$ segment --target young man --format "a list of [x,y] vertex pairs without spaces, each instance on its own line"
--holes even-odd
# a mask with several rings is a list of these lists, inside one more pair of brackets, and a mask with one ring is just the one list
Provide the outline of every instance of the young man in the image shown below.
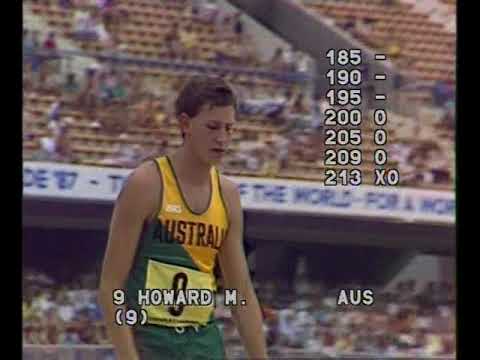
[[[238,290],[238,304],[245,299],[246,304],[231,307],[232,314],[249,355],[253,359],[266,359],[267,355],[260,308],[250,278],[242,244],[243,222],[239,191],[234,183],[219,174],[216,168],[230,143],[236,115],[236,99],[230,87],[221,79],[197,78],[187,83],[178,96],[174,107],[185,143],[176,153],[142,164],[130,176],[117,200],[113,214],[101,278],[99,297],[104,311],[108,332],[120,360],[155,359],[223,359],[225,355],[222,337],[213,317],[214,306],[187,305],[181,304],[176,306],[139,304],[138,292],[147,289],[201,289],[216,290],[214,271],[217,257],[223,276],[224,288]],[[147,315],[147,324],[131,326],[115,324],[116,314],[128,308]],[[115,307],[112,297],[115,289],[125,290],[125,305]]]

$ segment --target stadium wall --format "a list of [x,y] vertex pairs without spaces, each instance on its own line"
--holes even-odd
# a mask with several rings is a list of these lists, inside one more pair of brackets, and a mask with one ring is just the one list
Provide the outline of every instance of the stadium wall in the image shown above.
[[436,256],[426,255],[416,255],[410,259],[409,263],[399,272],[396,275],[389,283],[386,288],[388,290],[394,290],[399,282],[405,281],[409,279],[415,279],[417,284],[417,289],[423,289],[428,282],[446,282],[451,283],[455,277],[454,259]]
[[[256,52],[262,61],[268,61],[273,56],[275,49],[279,47],[284,48],[290,44],[282,39],[271,31],[266,27],[249,16],[244,13],[241,18],[244,25],[244,32],[254,44]],[[216,3],[223,9],[229,12],[241,11],[240,9],[234,6],[225,0],[220,0]]]

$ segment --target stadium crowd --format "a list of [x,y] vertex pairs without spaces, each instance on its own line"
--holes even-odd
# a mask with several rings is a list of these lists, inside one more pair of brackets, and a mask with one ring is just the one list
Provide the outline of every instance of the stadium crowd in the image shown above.
[[[35,77],[25,79],[24,89],[28,91],[32,85],[32,92],[46,92],[56,97],[43,112],[28,106],[24,107],[24,140],[38,143],[37,150],[29,157],[34,160],[47,160],[80,163],[89,155],[74,150],[71,133],[77,120],[69,114],[78,111],[97,135],[116,136],[116,143],[97,161],[97,165],[131,167],[151,156],[169,152],[171,136],[152,132],[155,137],[151,143],[143,144],[129,131],[134,127],[157,130],[175,127],[174,118],[169,110],[173,100],[172,96],[182,83],[176,79],[171,80],[168,87],[155,90],[143,76],[134,76],[108,65],[95,64],[85,69],[83,79],[78,79],[74,73],[68,72],[63,80],[47,62],[47,68],[35,81]],[[237,83],[236,87],[239,98],[239,112],[243,119],[261,119],[261,125],[275,128],[275,133],[267,135],[253,131],[240,132],[236,149],[225,158],[224,171],[243,169],[251,174],[275,176],[297,160],[307,162],[317,162],[324,149],[323,123],[325,110],[329,107],[324,100],[313,100],[304,94],[299,87],[288,88],[282,92]],[[449,160],[445,147],[440,146],[433,140],[416,143],[410,139],[390,145],[391,158],[398,163],[404,183],[409,185],[428,184],[449,184],[452,175],[449,169]],[[44,124],[45,131],[41,133],[32,131],[31,123]],[[440,123],[440,127],[449,132],[449,127]],[[28,83],[32,79],[35,84]]]
[[[351,284],[324,291],[323,297],[318,291],[309,292],[304,290],[291,295],[290,303],[280,303],[273,287],[269,292],[259,291],[260,298],[267,297],[264,301],[273,305],[266,319],[266,328],[270,345],[279,352],[283,351],[283,347],[294,347],[314,352],[321,352],[330,355],[363,354],[402,355],[451,355],[454,351],[455,327],[455,303],[452,285],[441,283],[429,283],[424,290],[417,292],[415,288],[415,281],[401,282],[396,291],[391,293],[374,292],[375,296],[374,304],[370,306],[337,305],[337,301],[340,289],[358,289],[359,285]],[[305,283],[304,289],[317,285]]]
[[[369,353],[389,355],[452,355],[455,351],[455,292],[452,284],[430,282],[422,289],[417,289],[414,279],[399,283],[395,291],[387,292],[374,292],[375,300],[372,306],[336,305],[340,288],[360,288],[353,283],[328,289],[315,282],[302,281],[293,289],[282,288],[274,282],[254,283],[263,308],[264,328],[272,353],[298,350],[331,355]],[[37,271],[26,270],[24,274],[23,293],[23,340],[25,344],[109,344],[96,295],[96,277],[92,274],[82,276],[69,284],[56,282],[45,274]],[[223,295],[220,290],[216,299],[216,317],[224,334],[224,340],[229,347],[240,346],[240,338],[227,307],[223,305]]]

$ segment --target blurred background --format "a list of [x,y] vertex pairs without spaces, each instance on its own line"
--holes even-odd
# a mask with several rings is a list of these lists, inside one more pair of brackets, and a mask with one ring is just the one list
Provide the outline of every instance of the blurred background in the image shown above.
[[[231,83],[239,99],[238,122],[230,150],[221,166],[221,171],[239,184],[245,213],[245,248],[263,314],[271,358],[455,359],[456,294],[455,251],[455,126],[456,0],[170,0],[23,0],[23,157],[24,161],[23,236],[23,355],[25,359],[114,359],[96,298],[96,294],[113,202],[127,174],[145,159],[170,153],[182,144],[172,104],[184,81],[195,74],[222,76]],[[362,185],[357,187],[325,187],[325,134],[325,110],[361,108],[362,154]],[[216,312],[230,357],[246,356],[228,310],[218,300]],[[374,164],[374,109],[387,110],[387,162],[382,168]],[[330,88],[361,88],[362,104],[358,107],[329,105],[326,94]],[[339,289],[373,289],[374,305],[337,305]],[[358,66],[331,66],[326,55],[329,49],[361,49],[362,63]],[[331,85],[326,76],[329,69],[359,69],[363,80],[357,87]],[[400,184],[389,188],[374,186],[374,168],[399,169]],[[386,54],[386,61],[375,60],[375,54]],[[375,74],[386,74],[386,81],[375,80]],[[375,94],[386,94],[386,101],[375,100]],[[355,166],[328,166],[334,169],[351,169]]]

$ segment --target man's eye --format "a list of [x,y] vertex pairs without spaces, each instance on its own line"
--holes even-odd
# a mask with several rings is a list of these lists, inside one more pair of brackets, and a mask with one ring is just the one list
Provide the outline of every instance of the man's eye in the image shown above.
[[212,130],[216,130],[219,128],[215,126],[208,126],[207,125],[208,129]]

